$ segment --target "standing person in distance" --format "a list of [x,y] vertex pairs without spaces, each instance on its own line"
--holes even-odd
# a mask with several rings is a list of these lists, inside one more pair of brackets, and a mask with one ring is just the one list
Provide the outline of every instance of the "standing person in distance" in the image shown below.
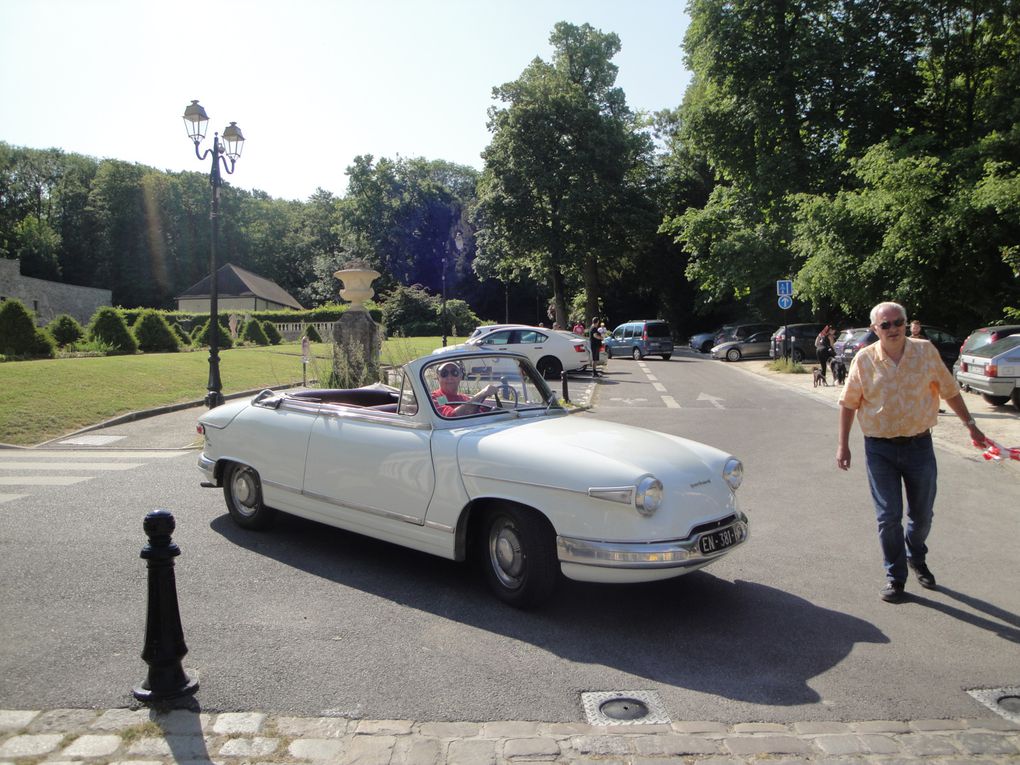
[[832,337],[834,333],[832,327],[826,324],[817,336],[815,341],[816,357],[820,367],[822,381],[827,384],[826,373],[829,358],[833,355]]
[[589,330],[589,339],[592,361],[592,374],[593,378],[602,376],[597,369],[602,338],[600,330],[599,318],[596,315],[592,320]]
[[[923,588],[936,589],[936,580],[928,566],[926,540],[931,529],[937,484],[937,468],[930,429],[937,424],[939,396],[967,426],[972,441],[981,445],[986,439],[969,412],[957,384],[932,343],[906,338],[906,310],[897,303],[883,302],[871,309],[871,325],[879,341],[860,351],[854,358],[840,399],[839,430],[836,464],[841,471],[851,468],[849,436],[855,416],[864,432],[866,469],[876,514],[887,583],[880,593],[881,600],[896,603],[902,599],[909,566]],[[904,531],[904,508],[908,520]]]

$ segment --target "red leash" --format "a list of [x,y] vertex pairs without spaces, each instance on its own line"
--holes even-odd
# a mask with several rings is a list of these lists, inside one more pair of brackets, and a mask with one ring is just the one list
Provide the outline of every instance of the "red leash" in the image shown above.
[[992,460],[999,461],[1003,459],[1008,459],[1020,461],[1020,447],[1007,448],[986,437],[984,445],[972,439],[972,444],[978,448],[984,448],[983,456],[985,460]]

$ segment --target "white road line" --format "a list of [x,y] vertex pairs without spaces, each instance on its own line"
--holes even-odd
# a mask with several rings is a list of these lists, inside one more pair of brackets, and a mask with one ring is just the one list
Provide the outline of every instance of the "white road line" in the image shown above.
[[11,494],[6,494],[0,493],[0,504],[11,501],[17,500],[25,497],[29,495]]
[[0,461],[0,470],[86,470],[109,471],[127,471],[142,466],[142,463],[117,463],[107,462],[73,463],[64,462],[60,463],[27,462],[15,461],[10,462]]
[[92,479],[88,476],[81,477],[77,476],[14,476],[12,477],[0,477],[0,486],[13,486],[17,485],[32,486],[57,485],[71,485]]
[[130,459],[134,460],[143,459],[167,459],[194,452],[194,450],[155,450],[149,451],[133,450],[129,451],[103,450],[35,450],[31,449],[19,450],[0,450],[0,455],[4,460],[11,459],[25,459],[30,460],[55,458],[63,460],[72,459]]
[[649,373],[646,376],[649,381],[653,382],[657,381],[658,378],[653,375]]
[[665,395],[661,397],[667,408],[681,408],[680,404],[671,396]]
[[699,401],[709,401],[711,405],[718,409],[723,409],[725,408],[722,404],[723,399],[708,394],[700,393],[697,399]]
[[665,386],[657,382],[652,383],[654,390],[664,394],[667,390]]

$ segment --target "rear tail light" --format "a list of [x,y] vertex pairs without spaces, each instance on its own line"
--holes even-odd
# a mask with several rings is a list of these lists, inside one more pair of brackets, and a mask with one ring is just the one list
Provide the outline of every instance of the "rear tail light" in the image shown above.
[[642,341],[647,343],[648,339],[647,329],[644,329],[642,333]]
[[997,377],[997,364],[988,364],[985,368],[985,375],[989,377]]
[[585,353],[586,349],[586,348],[585,344],[582,343],[578,344],[574,344],[575,352],[581,353]]
[[196,425],[196,429],[199,436],[200,435],[204,436],[205,432],[205,428],[203,424],[199,423]]
[[969,371],[969,367],[967,363],[965,362],[961,362],[961,371],[965,372]]

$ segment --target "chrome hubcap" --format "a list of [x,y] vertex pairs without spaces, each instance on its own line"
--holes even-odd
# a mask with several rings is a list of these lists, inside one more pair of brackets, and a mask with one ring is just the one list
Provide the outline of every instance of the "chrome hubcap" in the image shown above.
[[257,502],[257,491],[254,477],[251,471],[247,469],[236,470],[233,476],[231,486],[232,497],[236,500],[235,504],[238,510],[247,516],[252,513]]
[[502,519],[491,528],[489,541],[490,559],[496,576],[503,585],[509,588],[515,588],[520,586],[524,568],[525,560],[520,539],[516,530],[510,521]]

